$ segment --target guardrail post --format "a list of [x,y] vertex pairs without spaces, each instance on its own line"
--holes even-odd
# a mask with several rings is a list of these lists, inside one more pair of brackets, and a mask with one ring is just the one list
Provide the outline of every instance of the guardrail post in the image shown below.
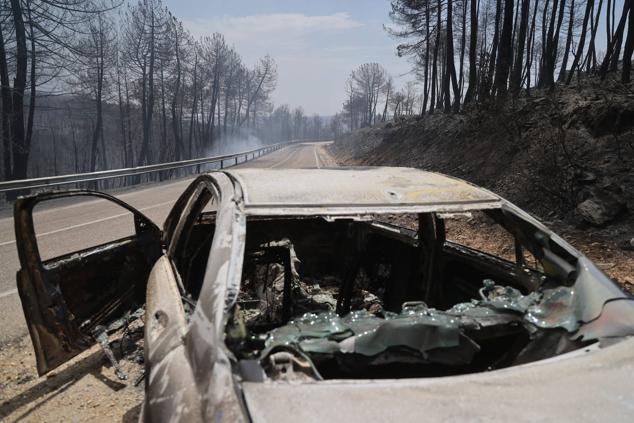
[[238,158],[236,155],[235,160],[235,165],[239,164],[238,163]]
[[222,158],[220,161],[220,169],[223,169],[224,165],[224,161]]

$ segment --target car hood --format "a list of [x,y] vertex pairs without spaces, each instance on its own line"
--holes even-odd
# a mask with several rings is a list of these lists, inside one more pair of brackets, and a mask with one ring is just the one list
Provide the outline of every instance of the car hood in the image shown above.
[[565,421],[616,421],[631,422],[634,417],[634,337],[605,348],[590,347],[550,359],[529,364],[490,372],[468,375],[423,379],[415,379],[360,381],[334,380],[310,383],[244,382],[242,386],[247,407],[253,422],[342,421],[350,422],[397,421],[472,421],[477,420],[513,422],[542,420]]

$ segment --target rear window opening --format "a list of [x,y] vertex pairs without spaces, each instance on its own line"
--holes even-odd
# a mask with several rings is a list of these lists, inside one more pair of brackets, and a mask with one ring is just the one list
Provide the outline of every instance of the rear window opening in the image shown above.
[[[546,329],[527,323],[534,308],[554,307],[567,292],[543,293],[542,288],[564,289],[561,282],[525,264],[526,252],[514,236],[491,220],[474,226],[485,237],[500,230],[505,231],[504,248],[500,257],[493,251],[487,253],[447,240],[448,228],[458,222],[460,235],[469,239],[466,225],[474,222],[472,214],[450,216],[425,214],[421,215],[374,216],[375,220],[329,219],[317,217],[249,218],[240,294],[226,328],[226,344],[238,361],[239,371],[245,380],[312,380],[348,378],[357,379],[427,377],[472,373],[502,368],[546,358],[582,347],[584,343],[571,341],[563,325],[556,322]],[[506,240],[514,254],[509,254]]]

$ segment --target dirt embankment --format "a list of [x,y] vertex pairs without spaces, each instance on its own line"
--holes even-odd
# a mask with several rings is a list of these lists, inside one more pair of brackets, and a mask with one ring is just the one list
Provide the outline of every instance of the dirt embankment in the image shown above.
[[634,92],[631,87],[611,81],[601,82],[590,78],[574,86],[550,92],[538,92],[502,103],[474,106],[457,115],[446,115],[439,112],[431,116],[416,117],[366,128],[338,138],[330,148],[340,165],[361,165],[409,166],[453,175],[492,190],[539,217],[600,265],[609,274],[634,292]]

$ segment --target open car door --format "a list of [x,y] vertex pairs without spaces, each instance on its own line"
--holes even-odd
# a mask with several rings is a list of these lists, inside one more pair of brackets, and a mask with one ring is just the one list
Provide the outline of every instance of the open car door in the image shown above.
[[[135,209],[118,199],[103,193],[84,190],[72,190],[63,192],[48,193],[17,199],[14,208],[16,241],[21,267],[17,275],[17,285],[25,316],[36,354],[37,367],[40,375],[50,371],[94,344],[97,333],[129,311],[144,304],[147,279],[154,263],[162,255],[161,232],[152,221]],[[130,236],[48,259],[42,260],[33,218],[34,207],[39,203],[79,196],[105,203],[108,209],[113,208],[119,212],[102,220],[102,225],[109,225],[104,221],[126,216],[135,222],[130,222]]]

